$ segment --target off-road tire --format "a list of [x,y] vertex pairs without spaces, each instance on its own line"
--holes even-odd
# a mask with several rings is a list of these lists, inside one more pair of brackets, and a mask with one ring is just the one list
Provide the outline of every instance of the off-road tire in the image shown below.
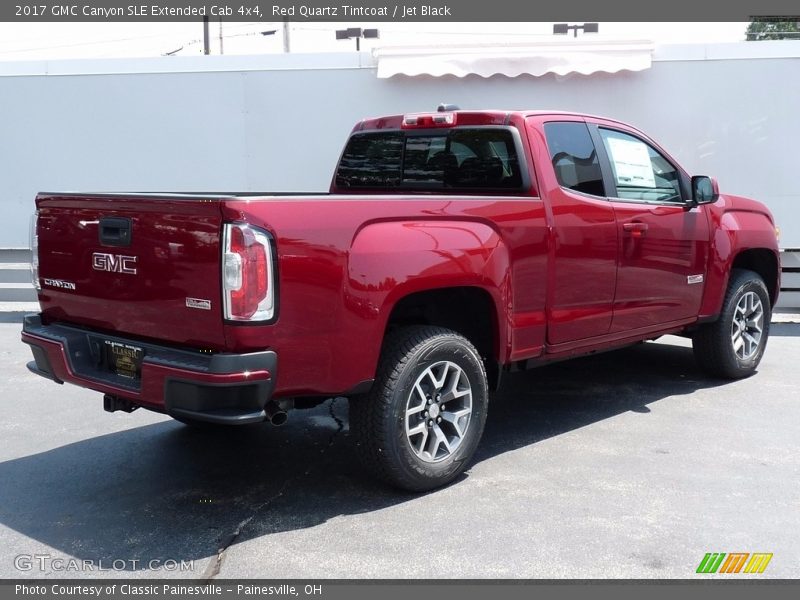
[[[750,376],[755,372],[762,358],[768,339],[771,315],[771,310],[769,294],[762,278],[752,270],[734,269],[731,274],[720,317],[714,322],[702,325],[693,336],[694,356],[699,367],[708,374],[719,378],[736,379]],[[760,300],[762,313],[761,324],[761,332],[752,354],[744,357],[737,355],[732,338],[736,327],[734,320],[737,316],[737,308],[747,294],[754,294]]]
[[[473,455],[483,433],[488,405],[488,389],[485,368],[478,352],[466,338],[448,329],[430,326],[412,326],[393,331],[384,342],[376,380],[369,393],[350,399],[350,427],[359,460],[368,472],[386,483],[410,491],[424,491],[446,485],[464,471]],[[426,442],[411,437],[407,424],[412,419],[419,419],[428,424],[427,413],[411,416],[409,407],[421,397],[415,387],[419,380],[435,370],[448,368],[461,382],[461,395],[468,384],[471,390],[469,420],[452,452],[449,444],[434,446],[440,453],[450,453],[437,459],[429,454],[425,457]],[[448,421],[438,429],[439,433],[450,431],[455,437],[461,427],[453,429]],[[438,407],[429,413],[435,418],[440,414],[451,419],[454,413],[439,412]],[[423,438],[438,444],[433,428]],[[457,412],[465,413],[465,399]]]

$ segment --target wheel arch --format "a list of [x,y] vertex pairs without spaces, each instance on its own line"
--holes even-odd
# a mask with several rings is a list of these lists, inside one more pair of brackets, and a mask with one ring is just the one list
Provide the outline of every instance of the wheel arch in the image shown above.
[[780,285],[779,282],[780,271],[778,259],[772,250],[761,248],[751,248],[739,252],[735,257],[731,265],[731,269],[746,269],[756,273],[761,277],[765,284],[769,293],[771,306],[774,306],[777,298]]
[[415,292],[404,296],[395,302],[388,316],[384,332],[384,341],[396,329],[412,325],[426,325],[443,327],[454,331],[464,336],[475,346],[484,362],[490,389],[497,389],[500,378],[500,356],[499,312],[494,299],[488,290],[475,286],[456,286]]
[[379,349],[385,342],[388,333],[399,325],[435,325],[453,330],[467,337],[480,352],[492,386],[498,385],[500,366],[510,351],[511,333],[507,311],[511,303],[511,271],[509,250],[496,228],[490,223],[481,220],[417,219],[375,222],[362,228],[353,241],[348,258],[348,275],[346,287],[348,305],[362,322],[361,338],[366,344],[361,353],[374,374],[379,362]]

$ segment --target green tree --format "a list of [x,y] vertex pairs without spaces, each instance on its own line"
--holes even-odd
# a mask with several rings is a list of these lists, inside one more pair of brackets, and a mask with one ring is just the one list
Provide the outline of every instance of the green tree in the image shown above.
[[751,20],[746,31],[746,40],[751,41],[794,39],[800,39],[800,22],[775,20],[768,18]]

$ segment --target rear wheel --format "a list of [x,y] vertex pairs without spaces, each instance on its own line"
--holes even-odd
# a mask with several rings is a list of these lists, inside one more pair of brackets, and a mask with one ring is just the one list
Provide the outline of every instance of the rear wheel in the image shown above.
[[715,376],[734,379],[750,376],[754,373],[764,353],[769,333],[771,314],[769,294],[761,277],[754,271],[735,269],[732,273],[720,317],[716,322],[704,325],[693,337],[693,345],[695,357],[698,364],[704,371]]
[[391,334],[385,343],[377,378],[369,394],[350,399],[350,422],[360,460],[367,469],[379,478],[395,486],[412,491],[422,491],[448,484],[465,469],[477,446],[483,431],[488,403],[488,392],[484,366],[477,351],[467,339],[453,331],[437,327],[420,326],[404,328]]

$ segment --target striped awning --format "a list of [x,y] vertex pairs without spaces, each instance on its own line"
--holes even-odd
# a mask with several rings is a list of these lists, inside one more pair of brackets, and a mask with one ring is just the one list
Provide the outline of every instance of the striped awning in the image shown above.
[[577,42],[564,41],[539,44],[513,45],[490,45],[415,47],[394,47],[378,48],[373,51],[377,64],[377,74],[379,78],[388,78],[396,75],[417,76],[448,76],[465,77],[471,75],[490,77],[497,75],[516,77],[523,75],[540,76],[551,73],[561,76],[577,73],[584,75],[600,72],[639,71],[651,68],[654,43],[647,41],[609,41]]

